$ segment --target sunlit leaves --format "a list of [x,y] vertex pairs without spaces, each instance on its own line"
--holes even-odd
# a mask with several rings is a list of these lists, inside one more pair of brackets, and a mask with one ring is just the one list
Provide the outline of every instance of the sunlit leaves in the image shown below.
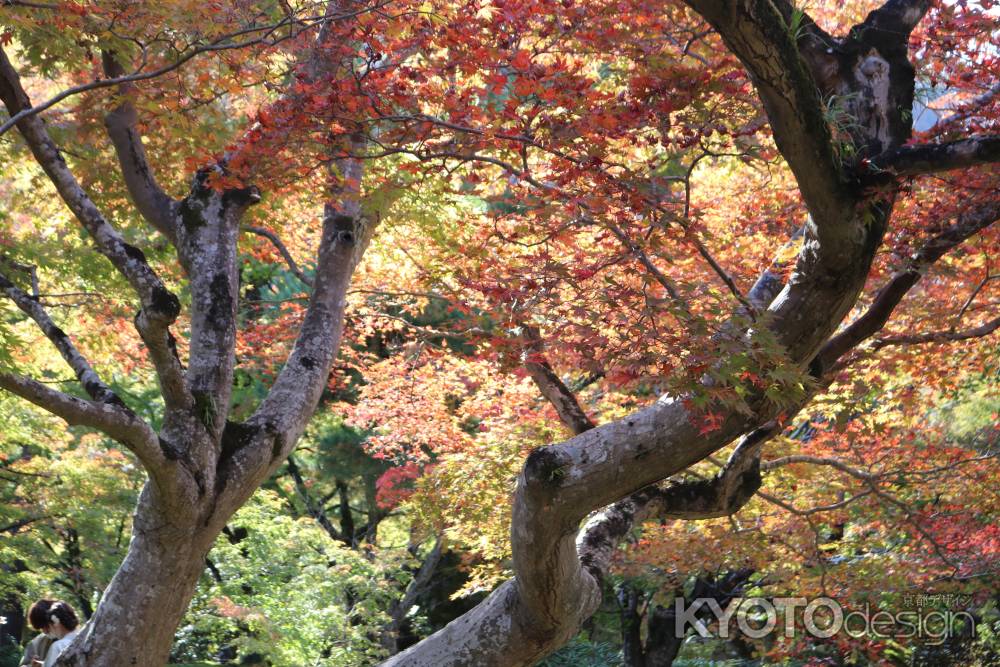
[[384,612],[405,581],[398,554],[387,552],[372,559],[331,540],[312,519],[289,519],[276,495],[262,491],[234,517],[228,535],[221,536],[209,557],[214,565],[206,575],[186,622],[180,629],[175,654],[179,657],[198,658],[228,645],[243,655],[265,656],[276,664],[313,664],[325,667],[348,667],[372,662],[384,653],[377,635],[388,619]]

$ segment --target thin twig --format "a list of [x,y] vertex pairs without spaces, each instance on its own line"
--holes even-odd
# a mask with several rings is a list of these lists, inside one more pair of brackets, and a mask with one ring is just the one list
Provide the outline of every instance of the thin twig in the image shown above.
[[298,279],[309,287],[313,287],[313,282],[299,267],[285,245],[275,233],[265,228],[252,225],[242,225],[240,229],[267,238],[273,244],[282,256],[287,264],[290,270]]

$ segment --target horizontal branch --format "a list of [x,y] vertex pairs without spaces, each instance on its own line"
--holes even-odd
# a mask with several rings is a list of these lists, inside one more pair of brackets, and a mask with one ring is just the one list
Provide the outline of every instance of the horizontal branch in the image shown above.
[[800,509],[781,499],[767,493],[758,490],[756,495],[768,502],[780,507],[797,516],[810,516],[814,514],[833,511],[844,508],[856,501],[866,497],[872,494],[872,490],[868,489],[862,491],[843,500],[826,505],[816,506],[805,509]]
[[425,339],[443,338],[461,341],[466,341],[472,336],[479,335],[488,333],[482,327],[472,326],[463,329],[450,331],[417,324],[399,316],[376,312],[371,317],[397,322],[413,332],[418,336]]
[[900,176],[911,176],[971,167],[983,164],[1000,162],[1000,136],[991,135],[964,139],[936,144],[919,144],[902,146],[871,159],[871,166],[875,175],[887,171]]
[[877,350],[887,346],[955,342],[984,337],[1000,329],[1000,316],[975,327],[959,331],[954,330],[930,332],[926,333],[905,335],[903,334],[886,336],[875,339],[872,345],[873,349]]
[[50,514],[37,517],[26,517],[15,521],[5,526],[0,527],[0,533],[5,533],[16,534],[20,529],[33,523],[51,518]]
[[820,457],[809,455],[790,455],[766,461],[761,464],[761,470],[766,471],[793,464],[807,464],[827,466],[832,467],[860,480],[868,481],[874,479],[875,475],[852,466],[836,458]]
[[29,401],[60,418],[72,426],[85,426],[96,429],[122,444],[136,455],[155,480],[164,481],[166,457],[160,447],[158,436],[148,424],[125,406],[103,402],[88,401],[53,389],[33,379],[9,373],[0,372],[0,388]]

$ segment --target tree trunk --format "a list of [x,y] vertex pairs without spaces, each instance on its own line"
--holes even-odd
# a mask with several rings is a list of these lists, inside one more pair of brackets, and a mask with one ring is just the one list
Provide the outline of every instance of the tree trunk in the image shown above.
[[127,555],[105,592],[92,619],[87,623],[74,647],[58,664],[62,667],[161,667],[167,662],[176,630],[192,598],[208,552],[214,541],[215,531],[176,522],[161,509],[148,482],[140,498]]
[[646,667],[646,658],[641,635],[642,617],[638,611],[640,595],[638,589],[626,581],[621,584],[618,591],[619,604],[621,608],[620,619],[621,625],[623,664],[627,667]]
[[9,642],[20,644],[25,633],[25,611],[21,605],[18,592],[12,592],[0,601],[0,619],[4,619],[0,625],[0,647]]
[[648,636],[645,647],[645,660],[644,667],[670,667],[676,659],[685,640],[685,636],[678,636],[676,625],[676,614],[672,608],[656,605],[650,610],[647,625]]

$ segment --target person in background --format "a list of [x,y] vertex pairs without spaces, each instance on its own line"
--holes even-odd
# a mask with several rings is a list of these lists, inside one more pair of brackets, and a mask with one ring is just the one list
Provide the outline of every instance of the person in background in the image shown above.
[[47,612],[49,623],[46,629],[46,634],[56,639],[49,648],[43,663],[44,667],[52,667],[61,653],[70,645],[79,631],[78,627],[79,622],[75,612],[69,604],[60,600],[52,603]]
[[31,606],[28,613],[29,624],[40,633],[27,644],[25,652],[18,667],[35,667],[35,665],[43,664],[51,644],[56,640],[46,633],[46,627],[51,623],[48,612],[54,601],[47,599],[40,599]]

